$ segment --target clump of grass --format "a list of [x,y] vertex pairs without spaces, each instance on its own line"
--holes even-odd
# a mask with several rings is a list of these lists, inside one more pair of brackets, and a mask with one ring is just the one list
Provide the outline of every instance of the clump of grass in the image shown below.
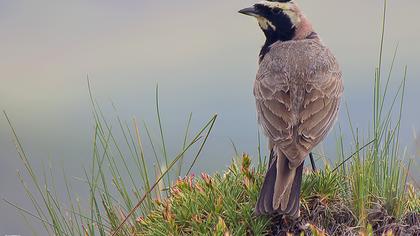
[[[349,121],[356,150],[354,159],[347,165],[340,169],[348,176],[348,186],[352,201],[353,210],[358,217],[360,224],[366,226],[368,222],[368,212],[378,203],[385,208],[388,213],[398,218],[402,217],[407,211],[406,203],[407,199],[407,181],[410,164],[404,165],[403,159],[405,155],[400,148],[399,137],[403,108],[407,71],[407,67],[405,67],[404,75],[396,91],[391,91],[390,84],[398,48],[396,47],[388,73],[385,80],[382,66],[383,62],[383,53],[386,19],[387,1],[385,0],[384,5],[382,31],[380,46],[378,65],[375,71],[375,76],[373,90],[373,126],[367,136],[369,140],[373,140],[373,144],[368,148],[360,150],[363,140],[358,130],[353,128],[349,114]],[[341,139],[340,147],[344,146]],[[390,92],[394,92],[393,96]]]
[[[34,207],[35,212],[31,212],[4,198],[7,203],[17,208],[22,214],[31,216],[40,221],[46,231],[42,234],[53,235],[99,235],[103,236],[112,234],[121,235],[130,235],[139,225],[134,223],[139,217],[148,215],[153,207],[155,199],[162,199],[169,196],[168,190],[176,180],[176,176],[180,176],[184,162],[178,163],[179,160],[192,155],[192,164],[186,167],[186,173],[190,172],[200,155],[217,119],[216,114],[196,132],[190,132],[191,114],[187,123],[186,130],[183,138],[184,142],[178,153],[172,157],[167,151],[159,107],[158,88],[156,88],[156,108],[160,142],[155,140],[149,128],[145,123],[141,128],[134,118],[132,124],[122,121],[121,117],[116,117],[116,123],[107,120],[94,98],[89,85],[89,93],[91,98],[94,121],[94,128],[92,158],[91,166],[83,169],[85,176],[75,180],[85,182],[90,194],[82,199],[73,192],[71,183],[63,169],[63,176],[66,188],[66,199],[61,199],[56,189],[55,179],[57,178],[52,167],[46,169],[40,174],[34,170],[30,158],[26,153],[14,127],[6,112],[3,112],[11,128],[19,157],[30,177],[29,182],[26,182],[20,172],[17,173],[27,195]],[[148,155],[143,147],[143,137],[144,133],[152,149],[152,153]],[[156,164],[152,167],[147,165],[147,159],[154,159]],[[122,141],[116,138],[122,136]],[[38,234],[34,230],[33,235]],[[115,123],[118,128],[114,128]]]
[[327,166],[324,171],[314,172],[307,170],[301,187],[301,197],[303,202],[309,201],[314,197],[321,199],[325,201],[331,202],[343,199],[343,198],[347,197],[347,191],[346,186],[342,184],[345,182],[345,178],[338,172],[334,172]]

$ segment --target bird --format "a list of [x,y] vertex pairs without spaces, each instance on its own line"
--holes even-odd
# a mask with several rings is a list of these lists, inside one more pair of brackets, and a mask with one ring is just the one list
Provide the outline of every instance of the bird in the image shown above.
[[296,2],[292,0],[264,0],[256,3],[250,7],[242,9],[239,13],[255,17],[266,39],[259,53],[258,69],[253,89],[256,103],[258,121],[268,139],[270,154],[267,172],[264,179],[254,211],[255,215],[277,215],[286,216],[292,219],[297,219],[300,215],[300,192],[304,162],[306,157],[312,155],[312,151],[329,133],[337,119],[341,98],[344,90],[341,71],[338,61],[331,51],[324,43]]

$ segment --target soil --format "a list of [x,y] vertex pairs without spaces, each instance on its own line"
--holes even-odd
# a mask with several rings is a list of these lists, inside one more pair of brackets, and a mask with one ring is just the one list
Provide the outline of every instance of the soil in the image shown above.
[[[272,224],[270,236],[300,235],[303,231],[305,235],[312,235],[312,231],[317,231],[321,235],[341,235],[359,235],[362,230],[358,225],[357,219],[344,203],[340,202],[326,203],[318,198],[314,198],[309,203],[301,205],[301,216],[297,219],[289,219],[280,215],[272,217]],[[373,230],[374,235],[381,235],[392,230],[393,235],[399,235],[403,236],[408,235],[420,236],[420,213],[411,212],[406,214],[399,220],[389,215],[383,206],[377,205],[369,211],[367,219]]]

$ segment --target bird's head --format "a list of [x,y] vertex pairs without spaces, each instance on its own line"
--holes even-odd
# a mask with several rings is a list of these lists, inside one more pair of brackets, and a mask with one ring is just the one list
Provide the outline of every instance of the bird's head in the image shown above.
[[259,25],[263,31],[267,38],[278,39],[276,40],[286,41],[295,38],[297,30],[303,19],[301,12],[296,3],[292,0],[265,0],[257,3],[250,7],[240,10],[239,13],[255,17],[257,20]]

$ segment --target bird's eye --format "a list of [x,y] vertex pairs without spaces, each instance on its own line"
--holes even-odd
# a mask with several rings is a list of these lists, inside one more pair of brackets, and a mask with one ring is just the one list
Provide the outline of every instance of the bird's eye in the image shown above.
[[277,15],[282,11],[278,8],[272,8],[271,11],[273,14]]

